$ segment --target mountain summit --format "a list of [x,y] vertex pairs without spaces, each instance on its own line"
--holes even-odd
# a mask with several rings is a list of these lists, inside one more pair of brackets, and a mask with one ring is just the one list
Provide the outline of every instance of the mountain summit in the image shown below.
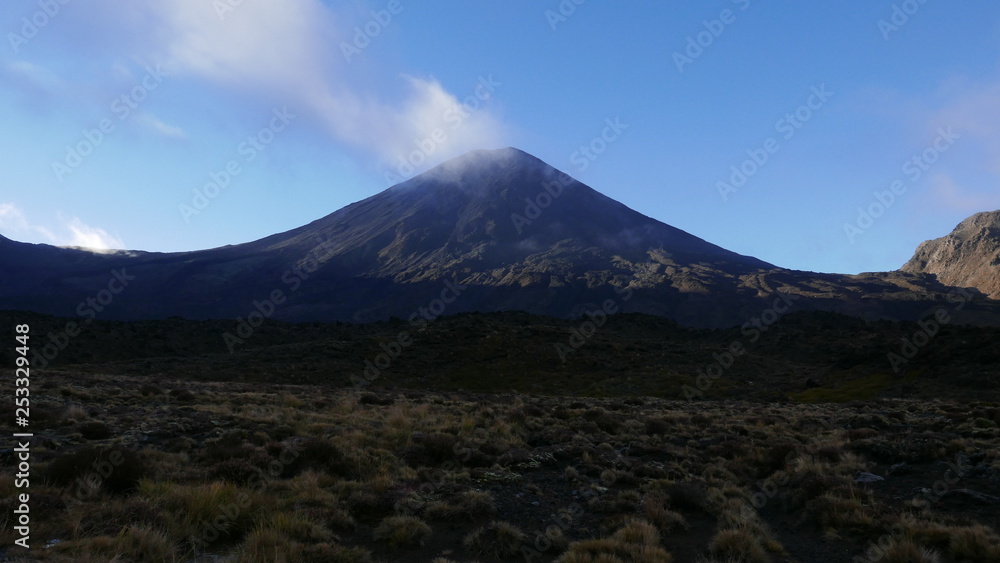
[[[251,314],[291,321],[363,321],[420,316],[433,303],[433,315],[515,310],[571,318],[598,309],[661,315],[692,326],[731,326],[749,322],[779,303],[795,302],[795,308],[837,311],[867,318],[915,318],[943,299],[950,289],[927,273],[893,272],[848,276],[787,270],[727,250],[628,208],[518,149],[473,151],[301,227],[252,242],[201,251],[174,253],[123,252],[99,255],[84,251],[0,240],[0,308],[114,319],[160,318],[177,315],[193,318],[248,318]],[[976,321],[993,322],[996,306],[987,304]]]
[[424,281],[457,276],[477,284],[493,285],[504,279],[522,286],[577,284],[589,271],[614,269],[614,261],[647,261],[651,252],[688,264],[711,261],[743,270],[774,267],[760,260],[736,254],[639,213],[603,195],[519,149],[475,150],[321,219],[293,235],[299,238],[332,240],[331,258],[349,256],[353,274],[392,278],[395,282]]

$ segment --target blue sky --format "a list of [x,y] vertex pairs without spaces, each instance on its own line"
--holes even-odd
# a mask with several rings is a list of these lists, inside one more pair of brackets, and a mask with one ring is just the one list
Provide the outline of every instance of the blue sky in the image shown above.
[[[307,223],[386,188],[391,180],[417,172],[471,149],[517,146],[645,214],[732,250],[795,269],[851,273],[899,268],[922,240],[942,236],[972,212],[1000,209],[1000,4],[993,2],[811,2],[746,0],[601,2],[594,0],[516,0],[465,2],[263,0],[162,0],[148,3],[36,0],[0,4],[0,124],[0,234],[19,241],[161,251],[191,250],[250,241]],[[610,143],[600,139],[609,121],[625,125]]]

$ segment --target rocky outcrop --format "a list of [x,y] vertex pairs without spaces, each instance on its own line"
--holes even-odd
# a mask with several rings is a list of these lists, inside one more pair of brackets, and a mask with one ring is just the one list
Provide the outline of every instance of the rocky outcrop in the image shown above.
[[922,243],[912,258],[900,269],[905,272],[934,274],[944,285],[975,288],[993,299],[1000,299],[1000,210],[975,214],[963,221],[948,235]]

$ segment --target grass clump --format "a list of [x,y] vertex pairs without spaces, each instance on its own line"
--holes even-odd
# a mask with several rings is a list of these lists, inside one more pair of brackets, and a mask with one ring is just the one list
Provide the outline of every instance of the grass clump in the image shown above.
[[102,491],[114,494],[122,494],[134,490],[147,471],[144,464],[135,452],[119,447],[96,446],[84,448],[55,458],[44,472],[45,477],[52,483],[59,486],[71,487],[77,496],[85,498]]
[[55,543],[50,549],[52,554],[58,556],[65,555],[73,559],[65,559],[83,563],[94,561],[141,561],[153,563],[173,563],[181,560],[176,543],[163,531],[142,526],[134,526],[124,529],[116,536],[97,536]]
[[660,534],[656,527],[646,521],[632,518],[625,521],[624,525],[609,538],[585,540],[570,544],[566,552],[558,559],[558,563],[672,563],[673,557],[660,545]]
[[477,556],[497,560],[501,560],[519,555],[525,543],[526,535],[517,527],[509,522],[503,521],[494,521],[487,526],[478,529],[467,535],[463,541],[463,546],[471,553]]
[[485,515],[492,515],[496,513],[495,501],[491,493],[486,491],[470,490],[463,492],[454,500],[450,502],[442,501],[436,501],[429,503],[424,513],[425,517],[431,520],[447,520],[451,521],[460,520],[472,521]]
[[374,540],[387,542],[390,546],[398,548],[409,548],[422,546],[432,533],[431,527],[419,517],[408,515],[403,516],[392,516],[385,518],[373,532]]

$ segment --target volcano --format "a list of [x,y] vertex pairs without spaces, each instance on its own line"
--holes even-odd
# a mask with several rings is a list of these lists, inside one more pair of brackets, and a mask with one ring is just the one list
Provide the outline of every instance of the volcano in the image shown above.
[[[252,242],[199,251],[170,253],[132,251],[98,254],[84,250],[22,243],[0,238],[0,308],[61,315],[124,320],[181,316],[194,319],[268,317],[287,321],[368,322],[394,317],[431,319],[441,314],[517,310],[558,317],[574,317],[599,309],[609,312],[640,312],[667,317],[694,327],[740,326],[791,294],[798,308],[836,311],[865,318],[913,319],[948,297],[951,282],[924,271],[886,272],[852,276],[787,270],[725,249],[631,209],[516,148],[473,151],[301,227]],[[964,314],[975,322],[991,324],[1000,317],[997,304],[975,291]]]

